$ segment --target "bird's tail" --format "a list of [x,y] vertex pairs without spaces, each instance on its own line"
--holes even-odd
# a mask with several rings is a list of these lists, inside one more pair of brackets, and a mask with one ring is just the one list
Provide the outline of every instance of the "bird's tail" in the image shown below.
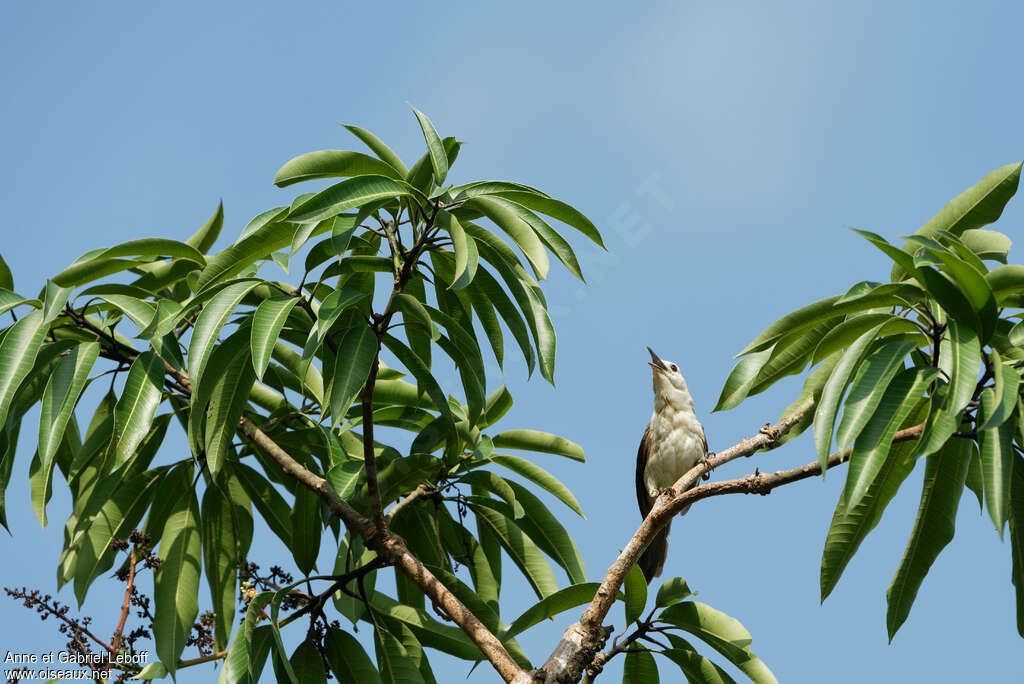
[[656,577],[662,573],[667,553],[667,541],[671,523],[658,532],[650,543],[640,556],[638,563],[648,584]]

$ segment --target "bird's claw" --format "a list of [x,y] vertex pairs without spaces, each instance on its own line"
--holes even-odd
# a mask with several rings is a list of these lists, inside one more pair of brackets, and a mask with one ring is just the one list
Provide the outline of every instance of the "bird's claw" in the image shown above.
[[707,454],[703,455],[700,461],[701,464],[704,465],[705,469],[701,475],[701,479],[705,481],[710,480],[710,473],[713,467],[710,461],[710,457],[714,456],[716,452],[710,452],[710,450]]

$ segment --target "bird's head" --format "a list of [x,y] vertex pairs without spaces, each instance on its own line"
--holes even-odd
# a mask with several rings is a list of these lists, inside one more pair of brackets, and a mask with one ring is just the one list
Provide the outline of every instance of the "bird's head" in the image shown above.
[[662,359],[649,347],[647,347],[652,360],[648,365],[652,368],[653,386],[656,397],[671,401],[674,405],[679,402],[670,400],[677,397],[682,400],[683,396],[688,400],[690,399],[686,382],[676,364],[670,361]]

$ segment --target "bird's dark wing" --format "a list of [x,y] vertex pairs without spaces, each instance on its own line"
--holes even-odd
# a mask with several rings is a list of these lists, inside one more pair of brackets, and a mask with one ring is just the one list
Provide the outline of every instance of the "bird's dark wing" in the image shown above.
[[636,491],[638,504],[642,517],[646,518],[652,507],[653,502],[649,499],[644,480],[644,476],[648,459],[652,444],[652,439],[649,425],[644,433],[639,446],[637,455],[636,472]]

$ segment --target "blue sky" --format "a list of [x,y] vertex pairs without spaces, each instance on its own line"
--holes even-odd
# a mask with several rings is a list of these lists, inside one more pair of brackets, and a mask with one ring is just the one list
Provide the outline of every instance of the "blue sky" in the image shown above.
[[[87,249],[144,236],[188,237],[224,199],[226,245],[254,215],[294,196],[270,183],[283,161],[310,149],[359,147],[336,122],[369,127],[406,158],[421,155],[422,139],[406,101],[429,114],[441,133],[466,141],[453,180],[500,178],[527,182],[579,207],[605,232],[608,253],[576,240],[588,287],[555,268],[545,287],[560,340],[554,389],[513,362],[491,380],[508,384],[517,402],[505,426],[547,429],[584,445],[586,465],[535,457],[575,491],[588,518],[565,517],[593,579],[599,579],[639,523],[632,485],[635,449],[652,407],[646,344],[682,366],[713,449],[724,449],[776,417],[799,387],[788,382],[724,414],[709,414],[736,353],[762,328],[793,308],[889,273],[884,258],[844,226],[870,229],[891,238],[912,232],[951,198],[991,170],[1024,157],[1019,43],[1024,9],[1009,3],[649,3],[463,3],[394,5],[365,3],[8,3],[0,9],[0,83],[6,104],[0,112],[0,202],[5,218],[0,246],[21,291],[29,293]],[[921,469],[917,469],[824,605],[818,605],[818,563],[841,477],[802,482],[763,497],[725,497],[703,502],[673,526],[667,573],[685,576],[703,600],[739,618],[754,634],[753,648],[784,682],[831,680],[1006,681],[1022,676],[1024,645],[1015,632],[1009,553],[972,497],[962,502],[956,541],[939,556],[902,631],[887,645],[884,595],[914,520]],[[43,533],[27,502],[30,444],[24,441],[7,498],[13,537],[2,537],[2,583],[52,591],[67,502],[56,496]],[[0,602],[0,643],[10,650],[36,652],[61,647],[54,629],[4,597]],[[797,465],[814,459],[806,436],[784,448],[722,469],[721,478]],[[99,582],[84,609],[104,625],[114,622],[117,583]],[[571,615],[521,640],[536,663],[547,656]],[[1016,199],[996,228],[1019,239],[1024,200]],[[524,586],[512,584],[503,593],[506,621],[529,599]],[[465,666],[435,660],[441,681],[463,679]],[[210,670],[182,673],[179,682],[209,681]],[[259,560],[269,567],[279,550],[269,541]],[[470,680],[492,681],[494,672],[481,666]],[[604,675],[615,681],[621,660]]]

